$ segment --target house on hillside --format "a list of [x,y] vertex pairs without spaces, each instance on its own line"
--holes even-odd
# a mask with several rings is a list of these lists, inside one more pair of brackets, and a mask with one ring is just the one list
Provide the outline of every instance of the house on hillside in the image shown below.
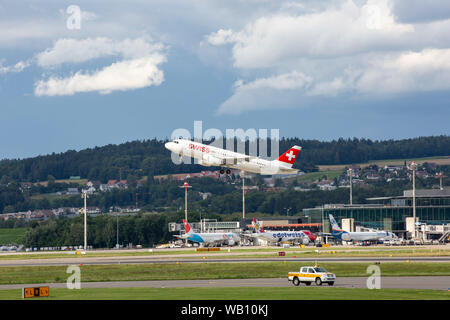
[[127,189],[128,187],[127,180],[122,180],[118,181],[115,185],[115,187],[119,188],[120,189]]
[[405,167],[402,165],[385,165],[384,168],[384,170],[391,172],[396,172],[404,170]]
[[330,180],[322,180],[318,182],[317,185],[318,186],[320,190],[325,191],[335,190],[337,188],[334,184],[334,181]]
[[206,200],[208,197],[212,196],[212,193],[208,192],[204,192],[203,194],[203,192],[199,192],[199,194],[202,198],[202,200]]
[[88,187],[82,190],[84,191],[88,194],[92,194],[91,195],[95,193],[96,192],[96,188],[92,186]]
[[32,183],[30,182],[21,182],[20,185],[20,189],[23,193],[24,190],[28,190],[31,189],[32,185]]
[[71,195],[75,195],[80,193],[78,189],[79,188],[69,188],[68,187],[67,192],[66,194]]
[[[352,173],[352,178],[359,178],[361,170],[361,167],[358,165],[353,165],[349,166],[347,170],[347,174]],[[351,168],[351,172],[350,170]]]

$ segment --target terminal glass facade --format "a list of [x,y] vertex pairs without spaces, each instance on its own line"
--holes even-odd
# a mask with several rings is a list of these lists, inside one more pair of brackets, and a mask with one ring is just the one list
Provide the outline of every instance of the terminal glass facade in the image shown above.
[[[413,217],[413,210],[412,206],[360,206],[355,205],[351,206],[330,206],[308,209],[304,209],[302,213],[302,218],[313,223],[323,223],[323,232],[330,233],[329,220],[329,214],[332,214],[340,225],[342,218],[353,218],[356,225],[376,229],[391,231],[397,233],[402,233],[406,231],[406,217]],[[436,205],[420,206],[416,205],[416,216],[421,223],[432,225],[450,224],[450,205]]]

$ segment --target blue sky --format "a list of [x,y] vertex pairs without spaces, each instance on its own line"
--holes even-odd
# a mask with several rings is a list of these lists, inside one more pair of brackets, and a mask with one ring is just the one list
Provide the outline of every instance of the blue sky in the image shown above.
[[[323,140],[352,137],[379,139],[395,139],[431,135],[450,134],[450,4],[446,1],[377,0],[311,1],[251,0],[210,1],[127,1],[126,5],[118,1],[21,1],[20,5],[4,2],[0,4],[0,158],[19,158],[141,139],[169,137],[176,128],[185,128],[193,132],[194,120],[202,120],[204,129],[280,129],[280,135]],[[75,5],[75,11],[68,8]]]

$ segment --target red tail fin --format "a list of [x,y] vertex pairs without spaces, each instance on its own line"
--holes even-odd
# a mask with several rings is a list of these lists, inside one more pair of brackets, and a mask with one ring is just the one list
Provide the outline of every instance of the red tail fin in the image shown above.
[[263,233],[264,231],[262,227],[261,226],[261,225],[256,218],[253,218],[254,227],[256,232],[259,233]]
[[185,232],[188,233],[190,232],[191,228],[188,222],[184,219],[183,218],[184,229],[185,227]]
[[301,148],[300,146],[293,146],[279,157],[278,160],[279,161],[290,165],[291,166],[292,166],[297,158]]

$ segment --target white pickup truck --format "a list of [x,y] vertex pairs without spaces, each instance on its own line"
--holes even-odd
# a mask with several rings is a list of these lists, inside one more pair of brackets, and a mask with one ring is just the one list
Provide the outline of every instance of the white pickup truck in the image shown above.
[[307,266],[301,267],[299,272],[288,272],[288,280],[292,282],[297,287],[300,283],[304,283],[309,286],[313,281],[317,285],[322,285],[322,283],[328,283],[328,285],[332,286],[336,280],[336,276],[323,268],[317,265],[315,266]]

